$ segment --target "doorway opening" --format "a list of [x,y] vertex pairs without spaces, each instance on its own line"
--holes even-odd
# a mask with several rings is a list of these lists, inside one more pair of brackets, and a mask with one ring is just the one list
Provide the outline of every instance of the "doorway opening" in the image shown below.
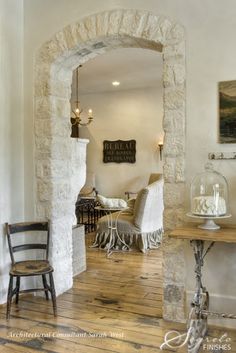
[[[155,50],[162,53],[163,63],[164,118],[163,125],[165,136],[163,155],[164,187],[164,228],[166,233],[183,220],[184,191],[185,181],[184,171],[185,133],[185,36],[183,28],[177,23],[165,17],[142,11],[130,10],[115,10],[96,14],[81,20],[66,27],[41,47],[36,56],[35,65],[35,149],[36,171],[36,218],[42,218],[49,217],[52,222],[52,237],[51,256],[53,265],[55,269],[55,281],[58,295],[72,286],[72,228],[74,208],[76,197],[85,180],[85,147],[78,148],[78,144],[70,138],[70,101],[72,73],[76,66],[84,63],[98,55],[116,48],[139,48]],[[166,240],[164,248],[163,270],[164,284],[163,316],[168,319],[177,320],[184,320],[184,291],[185,269],[182,243]]]

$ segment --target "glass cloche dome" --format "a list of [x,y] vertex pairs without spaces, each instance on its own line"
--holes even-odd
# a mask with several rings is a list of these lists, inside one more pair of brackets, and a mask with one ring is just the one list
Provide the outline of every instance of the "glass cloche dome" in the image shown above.
[[202,218],[206,218],[208,220],[199,228],[208,229],[217,229],[221,228],[214,223],[213,218],[224,218],[229,217],[228,194],[228,183],[223,175],[213,170],[213,166],[211,163],[207,163],[205,167],[205,172],[197,174],[193,179],[191,185],[191,211],[190,216]]

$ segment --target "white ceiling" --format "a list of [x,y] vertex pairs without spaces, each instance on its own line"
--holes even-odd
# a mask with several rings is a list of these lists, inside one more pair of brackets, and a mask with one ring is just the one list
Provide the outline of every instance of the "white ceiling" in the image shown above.
[[[160,82],[162,79],[162,57],[161,53],[147,49],[133,48],[125,48],[121,49],[114,49],[102,55],[100,55],[90,60],[79,69],[79,95],[83,94],[107,92],[114,90],[124,90],[147,87],[156,87],[160,86]],[[112,81],[120,81],[120,86],[116,87],[112,86]]]

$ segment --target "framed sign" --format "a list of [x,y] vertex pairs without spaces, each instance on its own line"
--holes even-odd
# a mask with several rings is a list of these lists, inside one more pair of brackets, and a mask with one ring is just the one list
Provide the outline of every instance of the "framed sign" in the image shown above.
[[135,140],[131,140],[125,141],[121,140],[111,141],[105,140],[103,143],[103,162],[106,163],[135,163],[136,161],[136,142]]
[[219,83],[219,114],[220,120],[219,135],[220,143],[236,143],[236,80],[232,81],[224,81]]

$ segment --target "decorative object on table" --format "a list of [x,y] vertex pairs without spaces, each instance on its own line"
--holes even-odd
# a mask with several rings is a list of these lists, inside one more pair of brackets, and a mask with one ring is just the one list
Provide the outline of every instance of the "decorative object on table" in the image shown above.
[[134,140],[118,140],[114,141],[104,140],[103,143],[103,162],[106,163],[112,163],[110,162],[119,163],[135,163],[136,161],[136,141]]
[[220,122],[219,135],[220,143],[236,143],[236,80],[232,81],[224,81],[219,83],[219,112]]
[[236,152],[212,152],[208,154],[208,159],[213,160],[228,160],[235,159],[236,161]]
[[228,184],[224,176],[217,172],[213,170],[213,167],[211,163],[207,163],[205,167],[205,172],[197,174],[193,179],[191,185],[191,212],[186,215],[195,218],[201,218],[205,220],[204,224],[199,225],[199,228],[204,229],[215,230],[221,227],[214,223],[214,219],[227,218],[231,216],[228,211]]
[[[117,224],[113,224],[120,236],[113,239],[113,248],[123,250],[123,245],[119,240],[120,237],[124,243],[126,243],[130,248],[134,247],[145,253],[148,250],[157,248],[161,245],[163,230],[163,212],[164,208],[163,203],[163,180],[159,180],[140,190],[134,204],[133,213],[130,209],[118,215]],[[96,239],[95,240],[94,246],[106,249],[110,243],[110,234],[107,216],[100,218],[97,225]],[[113,215],[113,223],[116,217],[116,212]]]
[[127,202],[124,200],[120,198],[107,198],[104,196],[98,194],[97,196],[97,200],[100,204],[102,207],[117,208],[126,208],[127,206]]
[[79,101],[79,95],[78,91],[79,81],[78,75],[79,77],[79,68],[83,67],[81,66],[83,65],[79,65],[76,70],[76,101],[73,103],[72,108],[73,117],[71,117],[71,122],[72,128],[71,133],[71,137],[76,138],[80,137],[79,136],[79,126],[88,126],[93,120],[93,114],[92,109],[89,109],[88,112],[87,122],[82,122],[82,116],[83,110],[84,109],[80,108]]

